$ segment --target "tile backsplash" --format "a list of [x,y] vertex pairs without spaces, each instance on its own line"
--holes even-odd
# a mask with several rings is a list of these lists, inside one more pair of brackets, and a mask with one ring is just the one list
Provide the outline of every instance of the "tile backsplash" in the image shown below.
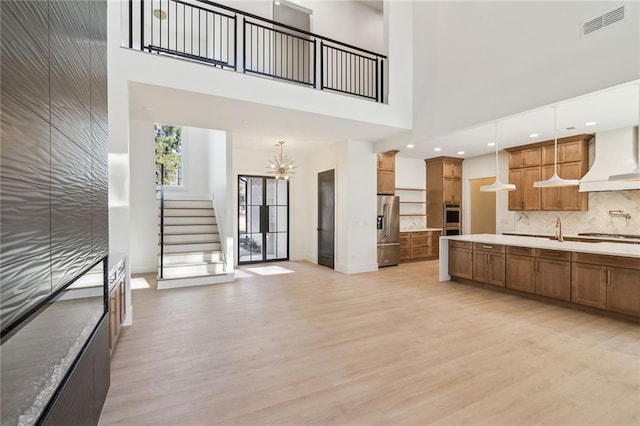
[[399,223],[400,231],[408,231],[426,229],[426,217],[422,216],[402,216]]
[[[551,233],[555,232],[555,217],[561,217],[564,234],[576,234],[584,232],[595,232],[640,235],[640,190],[597,192],[589,193],[589,210],[582,212],[546,212],[542,211],[516,212],[515,221],[515,232],[528,232]],[[630,219],[608,215],[610,210],[622,210],[631,215]]]

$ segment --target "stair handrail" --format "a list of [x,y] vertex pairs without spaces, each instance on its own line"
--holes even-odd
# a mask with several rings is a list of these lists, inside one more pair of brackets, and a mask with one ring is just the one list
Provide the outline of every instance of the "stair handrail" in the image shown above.
[[165,173],[164,164],[160,164],[160,172],[161,176],[160,183],[160,271],[159,278],[162,279],[163,277],[164,255],[164,210],[165,192],[165,188],[164,181]]

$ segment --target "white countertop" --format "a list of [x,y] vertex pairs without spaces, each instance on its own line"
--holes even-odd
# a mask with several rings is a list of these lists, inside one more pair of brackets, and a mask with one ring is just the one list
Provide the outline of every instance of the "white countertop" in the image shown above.
[[485,234],[466,234],[468,235],[450,236],[442,236],[441,239],[506,245],[558,250],[577,252],[619,256],[640,258],[640,245],[609,242],[578,242],[568,241],[560,242],[539,237],[513,236],[507,235]]
[[[605,240],[608,242],[619,242],[622,240],[620,238],[606,237],[597,237],[589,236],[574,234],[563,234],[564,238],[577,238],[587,240]],[[539,233],[531,232],[506,232],[506,234],[518,234],[531,236],[533,237],[550,238],[555,236],[555,233],[551,233],[537,232]],[[632,238],[628,238],[623,241],[638,243],[636,242],[640,242],[640,239]]]
[[418,232],[437,231],[442,231],[442,228],[415,228],[417,229],[412,229],[400,230],[400,232]]

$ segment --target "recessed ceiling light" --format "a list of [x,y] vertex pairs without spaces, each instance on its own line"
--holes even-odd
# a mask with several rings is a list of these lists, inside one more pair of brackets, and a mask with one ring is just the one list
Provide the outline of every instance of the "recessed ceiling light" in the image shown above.
[[407,144],[406,147],[410,149],[414,148],[414,144]]
[[585,125],[588,126],[592,126],[598,124],[594,121],[588,121],[590,122],[586,122]]
[[153,16],[158,19],[161,20],[165,20],[167,17],[167,13],[160,9],[154,9],[153,12]]
[[567,127],[560,130],[567,131],[574,130],[577,128],[573,126],[568,126],[570,127]]
[[539,136],[539,134],[537,133],[533,133],[529,134],[530,139],[531,138],[535,138]]
[[465,152],[463,151],[458,151],[457,154],[460,155],[464,155]]
[[433,149],[435,150],[433,151],[438,152],[439,152],[443,149],[438,147]]
[[495,142],[490,142],[486,145],[490,147],[491,147],[495,146]]

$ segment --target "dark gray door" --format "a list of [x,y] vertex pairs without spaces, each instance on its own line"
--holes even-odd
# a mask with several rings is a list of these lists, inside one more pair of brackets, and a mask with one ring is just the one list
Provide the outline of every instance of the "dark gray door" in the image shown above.
[[334,245],[335,237],[334,233],[335,213],[335,170],[328,170],[318,174],[318,264],[334,269]]

